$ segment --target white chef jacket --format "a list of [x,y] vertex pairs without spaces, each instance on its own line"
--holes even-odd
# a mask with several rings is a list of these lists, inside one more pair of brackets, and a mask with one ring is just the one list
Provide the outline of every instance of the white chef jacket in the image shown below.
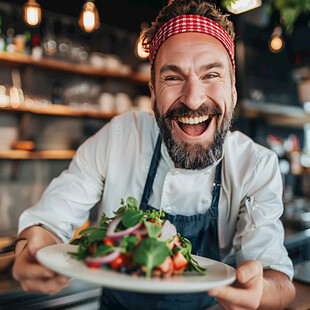
[[[142,195],[159,130],[154,115],[143,112],[129,112],[116,117],[80,146],[68,169],[50,183],[39,202],[22,213],[19,223],[19,232],[32,225],[42,223],[67,243],[72,238],[75,228],[80,227],[88,218],[90,209],[100,200],[99,216],[104,211],[110,218],[120,206],[120,200],[132,196],[140,201]],[[283,244],[284,232],[280,217],[283,211],[282,196],[282,180],[278,165],[278,158],[274,152],[253,142],[250,138],[237,131],[228,134],[224,145],[222,161],[222,187],[220,192],[218,225],[220,254],[223,259],[233,250],[236,256],[237,264],[249,259],[258,260],[264,268],[269,268],[283,272],[292,278],[293,274],[292,263]],[[154,182],[149,204],[170,214],[192,215],[206,212],[211,203],[213,182],[217,163],[202,170],[189,170],[176,168],[169,156],[166,147],[162,143],[161,150],[162,155]]]

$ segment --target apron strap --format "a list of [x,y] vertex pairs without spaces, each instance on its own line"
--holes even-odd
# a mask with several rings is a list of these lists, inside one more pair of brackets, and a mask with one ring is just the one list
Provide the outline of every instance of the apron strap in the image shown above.
[[216,168],[215,176],[213,185],[212,200],[211,207],[213,207],[217,208],[218,206],[220,194],[221,184],[221,177],[222,159],[218,164]]
[[161,144],[162,140],[160,134],[157,139],[157,140],[152,158],[150,167],[148,173],[147,179],[144,188],[141,201],[141,206],[143,210],[144,208],[148,203],[149,198],[152,191],[153,185],[159,163],[161,156]]

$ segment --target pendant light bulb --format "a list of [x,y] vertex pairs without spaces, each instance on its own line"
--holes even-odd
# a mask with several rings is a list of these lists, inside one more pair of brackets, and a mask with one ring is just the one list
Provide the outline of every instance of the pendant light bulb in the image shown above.
[[271,36],[269,43],[269,48],[273,53],[277,53],[281,51],[284,45],[284,42],[282,36],[282,30],[280,26],[276,26]]
[[41,9],[40,5],[35,1],[37,0],[29,0],[24,4],[23,8],[24,12],[24,20],[27,25],[32,26],[37,26],[40,24],[41,20]]
[[227,6],[227,10],[232,13],[234,14],[238,14],[243,13],[256,8],[260,7],[262,4],[262,0],[233,0],[235,1],[231,1],[231,4]]
[[139,37],[136,42],[135,48],[135,52],[136,56],[140,59],[146,59],[149,55],[149,53],[143,48],[142,41],[142,35],[145,28],[148,28],[148,24],[146,23],[142,23],[141,26],[141,33]]
[[92,32],[100,27],[100,23],[98,11],[94,3],[90,1],[87,1],[84,5],[81,12],[79,20],[79,24],[80,26],[84,31],[89,33]]
[[142,45],[142,43],[141,36],[140,36],[137,41],[136,44],[136,56],[141,59],[146,59],[149,55],[149,53],[145,51],[145,50]]

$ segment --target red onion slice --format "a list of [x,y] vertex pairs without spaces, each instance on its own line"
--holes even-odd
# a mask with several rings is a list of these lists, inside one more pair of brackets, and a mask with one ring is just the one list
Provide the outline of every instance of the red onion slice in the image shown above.
[[161,235],[158,239],[161,241],[165,241],[169,239],[171,237],[177,235],[177,231],[175,226],[168,220],[166,220],[163,225],[162,228]]
[[115,231],[118,225],[121,221],[121,216],[117,217],[113,220],[110,223],[107,230],[106,235],[108,237],[111,239],[117,239],[133,233],[139,229],[141,228],[142,224],[141,222],[132,227],[130,227],[124,230],[116,232]]
[[147,229],[142,229],[144,228],[140,229],[139,229],[135,231],[135,234],[137,234],[141,235],[141,237],[147,236],[148,234],[148,233]]
[[115,251],[108,254],[104,256],[98,257],[86,257],[86,262],[90,263],[94,263],[105,264],[110,262],[117,258],[120,254],[120,249],[116,249]]

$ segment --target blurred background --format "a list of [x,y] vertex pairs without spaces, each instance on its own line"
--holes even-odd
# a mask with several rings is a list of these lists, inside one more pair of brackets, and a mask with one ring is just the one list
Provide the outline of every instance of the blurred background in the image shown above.
[[[11,245],[16,237],[18,219],[22,211],[36,203],[49,182],[67,168],[78,146],[116,115],[131,110],[152,112],[150,108],[150,96],[148,87],[149,67],[147,56],[139,47],[140,30],[150,25],[167,1],[151,0],[107,1],[61,0],[11,0],[0,2],[0,279],[0,308],[9,309],[96,309],[98,288],[73,281],[68,289],[54,297],[23,293],[18,284],[12,279],[10,271],[14,257]],[[304,284],[310,280],[310,47],[310,0],[222,0],[213,2],[224,12],[230,15],[236,29],[236,75],[238,99],[233,130],[240,130],[248,135],[255,141],[275,151],[278,155],[284,186],[284,212],[282,218],[286,234],[285,244],[295,265],[297,281]],[[97,215],[94,207],[89,222],[94,223]],[[304,302],[299,309],[310,309],[310,299],[308,305]],[[305,289],[309,294],[310,286],[306,284]],[[295,304],[289,309],[298,309]]]

